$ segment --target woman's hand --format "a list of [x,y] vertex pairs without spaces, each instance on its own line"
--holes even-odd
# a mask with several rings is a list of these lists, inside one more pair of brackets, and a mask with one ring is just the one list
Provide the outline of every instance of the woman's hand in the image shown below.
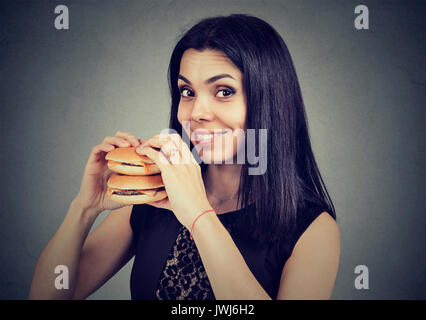
[[105,160],[106,153],[107,153],[117,147],[137,147],[144,141],[143,139],[139,140],[133,135],[119,130],[113,137],[109,136],[105,137],[102,143],[93,147],[86,165],[84,171],[79,193],[75,199],[82,209],[93,209],[97,212],[101,212],[104,210],[110,210],[117,209],[126,205],[111,200],[107,193],[107,182],[109,178],[113,173],[107,166],[107,160]]
[[207,197],[201,173],[201,168],[196,161],[188,147],[182,140],[178,134],[163,134],[153,136],[136,149],[137,153],[147,156],[153,160],[161,170],[161,174],[168,197],[159,201],[147,203],[154,206],[168,209],[172,211],[181,224],[190,229],[195,218],[205,210],[212,209]]

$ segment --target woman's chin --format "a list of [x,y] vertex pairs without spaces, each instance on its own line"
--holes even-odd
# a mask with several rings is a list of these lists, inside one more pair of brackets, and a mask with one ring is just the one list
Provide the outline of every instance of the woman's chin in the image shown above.
[[238,149],[236,141],[225,141],[218,142],[217,146],[215,142],[209,143],[205,142],[197,143],[197,141],[192,141],[195,147],[194,147],[202,161],[207,164],[235,164],[236,160],[234,161],[236,154],[235,150]]

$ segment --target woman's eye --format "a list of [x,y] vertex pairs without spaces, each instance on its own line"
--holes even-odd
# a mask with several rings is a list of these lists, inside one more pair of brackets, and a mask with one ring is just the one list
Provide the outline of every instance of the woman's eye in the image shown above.
[[189,97],[193,94],[192,93],[189,89],[185,88],[184,87],[181,91],[181,95],[184,97]]
[[235,93],[234,91],[227,89],[223,89],[219,90],[217,94],[219,96],[217,97],[225,98],[230,96]]
[[[218,90],[216,96],[220,98],[227,98],[235,94],[235,91],[231,89],[220,89],[222,90]],[[194,93],[188,88],[185,87],[180,89],[181,96],[184,97],[188,98],[190,97],[194,97]]]

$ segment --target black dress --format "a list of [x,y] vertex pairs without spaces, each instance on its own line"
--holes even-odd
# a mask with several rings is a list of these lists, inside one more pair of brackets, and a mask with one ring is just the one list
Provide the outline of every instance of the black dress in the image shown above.
[[[130,278],[131,295],[132,299],[160,300],[215,300],[214,294],[194,241],[189,239],[189,231],[179,222],[171,211],[157,208],[145,204],[133,206],[130,221],[133,232],[133,244],[135,248],[135,258]],[[323,212],[328,211],[326,206],[310,203],[298,214],[297,227],[291,235],[287,235],[281,240],[265,245],[254,239],[248,227],[244,225],[244,221],[248,221],[245,215],[254,214],[254,205],[234,211],[217,215],[219,219],[228,231],[245,260],[252,273],[272,299],[276,299],[280,280],[284,264],[290,256],[297,241],[310,224]]]

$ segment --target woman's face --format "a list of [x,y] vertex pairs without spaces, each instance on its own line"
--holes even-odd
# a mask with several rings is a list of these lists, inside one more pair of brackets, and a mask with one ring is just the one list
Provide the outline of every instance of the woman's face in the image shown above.
[[178,108],[178,120],[196,148],[202,160],[206,163],[235,163],[237,152],[244,145],[246,110],[246,100],[242,82],[242,72],[220,51],[207,49],[200,51],[189,49],[184,52],[181,60],[178,84],[181,96]]

